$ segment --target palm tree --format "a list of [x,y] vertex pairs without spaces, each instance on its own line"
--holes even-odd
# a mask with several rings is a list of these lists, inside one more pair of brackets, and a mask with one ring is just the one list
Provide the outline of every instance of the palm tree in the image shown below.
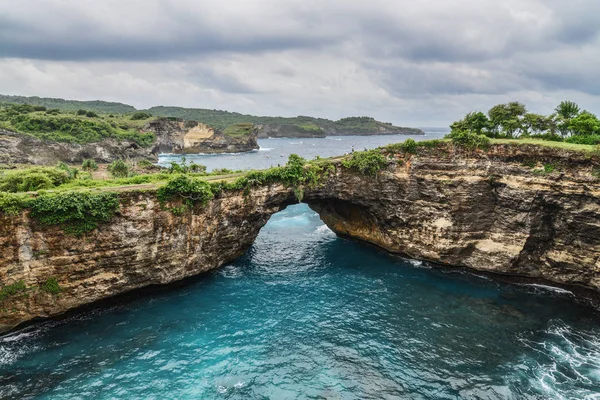
[[580,108],[575,102],[569,101],[562,101],[555,109],[556,113],[564,119],[569,120],[577,116],[580,112]]

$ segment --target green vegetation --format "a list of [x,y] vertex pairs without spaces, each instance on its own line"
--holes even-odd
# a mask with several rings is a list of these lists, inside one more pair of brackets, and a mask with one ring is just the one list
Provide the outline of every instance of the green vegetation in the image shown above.
[[470,112],[462,119],[451,124],[452,135],[457,135],[464,132],[495,138],[513,139],[518,138],[529,138],[560,142],[564,141],[577,144],[600,144],[600,121],[597,116],[588,111],[582,110],[576,103],[569,101],[563,101],[555,108],[554,113],[547,116],[527,112],[526,106],[522,103],[514,102],[496,105],[489,110],[487,115],[482,112]]
[[227,126],[222,132],[226,135],[234,137],[239,137],[249,135],[253,132],[255,126],[251,123],[237,123]]
[[398,130],[402,129],[391,124],[381,122],[369,117],[354,117],[344,118],[336,121],[320,118],[301,116],[289,118],[281,117],[270,117],[246,115],[238,113],[218,110],[158,106],[146,110],[153,115],[188,120],[200,121],[218,130],[224,131],[228,126],[243,123],[261,124],[290,125],[299,130],[304,130],[310,133],[318,133],[322,131],[336,131],[349,134],[370,133],[377,132],[379,128],[394,129]]
[[379,149],[370,150],[359,152],[355,152],[348,158],[342,160],[342,164],[345,168],[354,169],[364,174],[370,175],[374,175],[388,164],[387,160],[381,153]]
[[124,178],[129,176],[130,170],[129,166],[122,160],[120,159],[115,161],[108,166],[108,170],[114,178]]
[[24,281],[20,280],[10,285],[3,286],[0,290],[0,303],[4,301],[8,298],[15,295],[25,292],[27,290],[27,286],[25,285]]
[[31,168],[18,170],[11,170],[0,172],[0,192],[9,192],[13,193],[20,192],[34,191],[53,188],[69,182],[73,179],[71,174],[63,169],[59,168],[43,167],[35,167]]
[[152,115],[146,112],[137,112],[132,115],[131,120],[143,120],[147,119],[152,118]]
[[21,104],[34,105],[57,109],[68,112],[75,112],[80,109],[90,110],[99,113],[107,113],[125,114],[134,112],[137,110],[132,106],[116,102],[96,101],[81,101],[67,100],[56,98],[43,98],[35,96],[31,97],[0,95],[0,103],[9,104]]
[[113,192],[101,192],[97,193],[78,191],[51,194],[42,193],[37,197],[28,200],[25,206],[31,209],[31,215],[41,223],[45,225],[58,225],[68,234],[72,234],[78,236],[96,229],[101,222],[106,222],[110,220],[119,207],[119,203],[117,193]]
[[155,136],[150,133],[143,133],[139,130],[145,121],[133,121],[123,116],[112,117],[104,115],[100,116],[94,112],[81,109],[75,112],[67,113],[56,111],[45,111],[30,105],[8,105],[0,107],[0,126],[8,130],[30,135],[45,140],[82,144],[96,142],[109,138],[120,140],[131,140],[142,146],[148,146],[155,142]]
[[62,288],[60,287],[56,278],[52,277],[52,278],[47,279],[40,287],[41,290],[45,292],[50,294],[57,295],[62,292]]
[[478,149],[487,150],[490,145],[490,140],[487,136],[470,131],[454,131],[448,135],[454,145],[467,150],[474,150]]
[[93,171],[94,171],[98,170],[98,166],[95,160],[91,159],[85,159],[82,163],[82,170],[83,170],[90,173]]

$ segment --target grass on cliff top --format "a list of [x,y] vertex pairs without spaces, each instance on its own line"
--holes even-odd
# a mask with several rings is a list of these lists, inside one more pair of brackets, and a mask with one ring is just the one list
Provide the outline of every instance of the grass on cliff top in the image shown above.
[[578,144],[563,142],[549,141],[537,139],[531,139],[523,138],[521,139],[490,139],[492,144],[506,144],[529,145],[536,145],[567,150],[589,152],[593,152],[596,150],[596,146],[592,145]]

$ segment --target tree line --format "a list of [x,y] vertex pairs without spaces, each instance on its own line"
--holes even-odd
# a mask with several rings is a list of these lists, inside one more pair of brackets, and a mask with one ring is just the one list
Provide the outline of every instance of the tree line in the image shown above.
[[519,102],[511,102],[494,106],[486,114],[480,111],[468,113],[464,118],[450,125],[453,134],[464,132],[487,136],[493,138],[536,138],[540,139],[585,144],[600,144],[600,121],[597,116],[587,110],[583,110],[573,101],[562,101],[550,115],[545,115],[528,112],[526,106]]

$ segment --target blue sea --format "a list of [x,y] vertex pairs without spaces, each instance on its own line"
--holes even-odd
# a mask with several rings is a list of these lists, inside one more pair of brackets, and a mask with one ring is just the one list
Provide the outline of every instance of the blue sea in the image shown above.
[[[479,275],[392,256],[371,246],[336,237],[306,205],[294,205],[274,215],[246,254],[233,263],[180,285],[157,290],[114,305],[99,307],[56,321],[42,322],[0,338],[0,398],[85,399],[600,399],[600,318],[598,312],[575,303],[571,292],[535,284],[507,284]],[[241,155],[236,165],[219,161],[221,156],[197,156],[213,168],[252,169],[257,156],[294,151],[308,158],[315,153],[311,142],[321,143],[318,147],[331,152],[330,139],[309,139],[297,147],[287,138],[260,141],[273,150]],[[364,147],[383,137],[370,137],[363,142],[355,138],[340,138]]]

